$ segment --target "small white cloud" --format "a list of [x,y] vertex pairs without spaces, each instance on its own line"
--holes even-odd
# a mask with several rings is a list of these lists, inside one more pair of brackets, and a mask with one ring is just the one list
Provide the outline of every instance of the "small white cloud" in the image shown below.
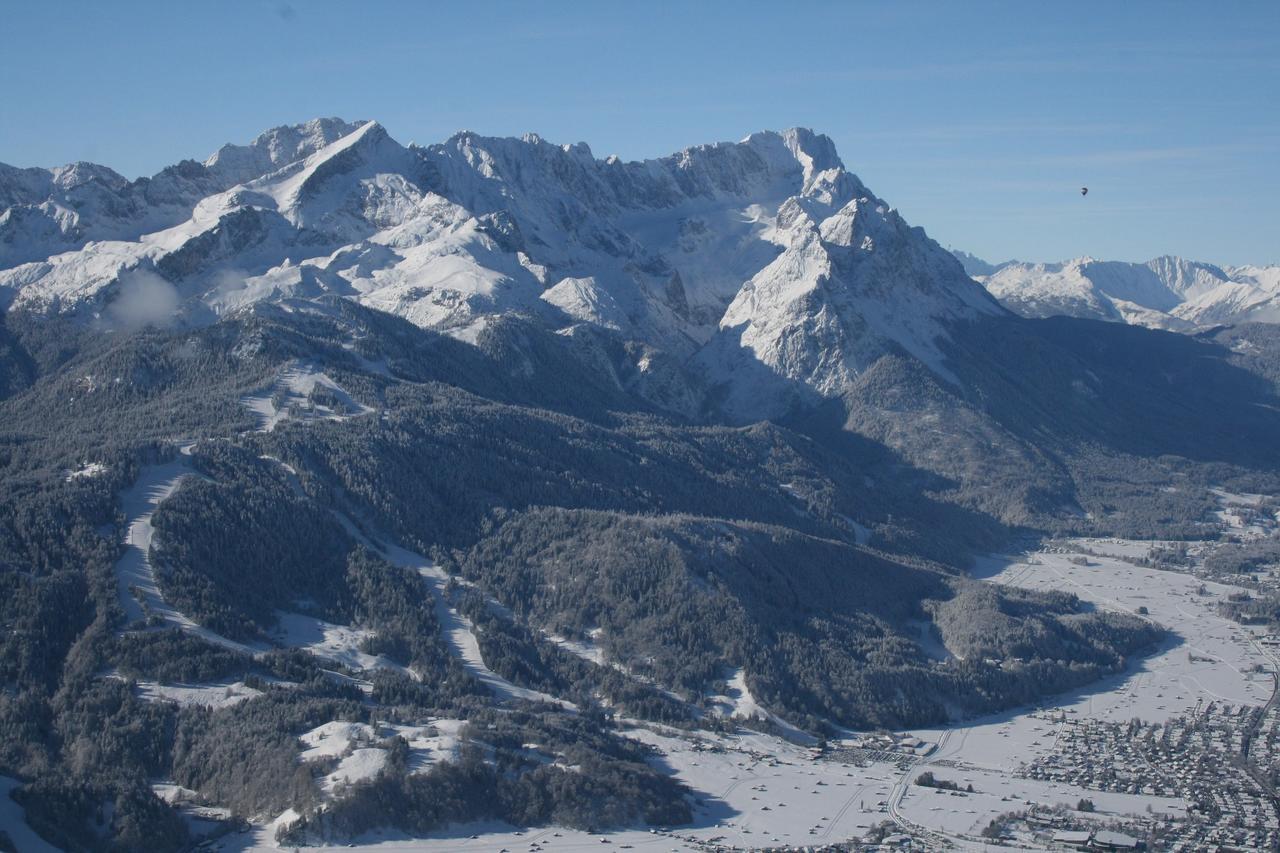
[[220,297],[245,289],[247,285],[246,280],[250,275],[244,271],[232,268],[228,268],[219,271],[214,274],[211,281],[213,294]]
[[111,326],[127,330],[134,330],[149,326],[163,327],[172,323],[179,304],[178,293],[172,284],[156,273],[145,270],[132,270],[120,276],[118,296],[106,307],[106,317]]

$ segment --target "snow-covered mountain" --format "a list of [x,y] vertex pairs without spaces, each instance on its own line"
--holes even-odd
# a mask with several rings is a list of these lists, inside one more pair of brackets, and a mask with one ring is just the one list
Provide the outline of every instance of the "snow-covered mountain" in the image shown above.
[[1246,322],[1280,322],[1280,266],[1221,267],[1171,256],[1157,258],[1143,264],[1096,260],[1088,257],[1055,264],[1035,264],[1013,261],[995,266],[964,256],[968,269],[1005,307],[1025,317],[1069,316],[1114,321],[1182,331],[1208,326]]
[[128,181],[110,168],[88,163],[77,163],[52,169],[30,168],[22,169],[0,164],[0,267],[7,267],[85,246],[89,241],[134,240],[143,234],[175,225],[189,218],[196,204],[207,196],[251,180],[297,160],[352,132],[357,126],[335,119],[318,119],[305,124],[268,131],[246,146],[225,145],[203,163],[185,160],[149,178]]
[[200,322],[256,302],[336,293],[469,341],[498,314],[521,313],[560,331],[584,325],[606,328],[700,366],[713,384],[727,385],[726,408],[745,417],[773,414],[795,395],[770,393],[769,377],[828,398],[884,352],[905,350],[950,379],[939,345],[952,322],[1003,311],[966,273],[959,262],[869,191],[840,161],[829,138],[803,129],[753,134],[740,142],[692,147],[666,158],[637,162],[595,158],[586,144],[553,145],[532,134],[518,140],[463,133],[430,147],[401,146],[376,122],[353,124],[327,119],[269,131],[247,146],[225,146],[202,164],[188,161],[132,184],[105,168],[82,164],[53,170],[1,169],[0,306],[129,321],[135,304],[171,303],[184,322]]

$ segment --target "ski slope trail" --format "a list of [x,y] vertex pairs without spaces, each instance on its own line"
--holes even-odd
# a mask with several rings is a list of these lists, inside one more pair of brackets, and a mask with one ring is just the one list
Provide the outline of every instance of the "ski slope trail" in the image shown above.
[[[184,458],[167,463],[143,467],[135,484],[121,495],[121,506],[126,517],[125,552],[116,565],[117,595],[128,625],[145,622],[149,616],[162,619],[162,627],[176,627],[215,645],[256,657],[276,647],[302,649],[318,659],[335,662],[353,671],[363,672],[381,668],[408,674],[405,668],[380,655],[369,655],[360,651],[359,644],[371,633],[348,626],[332,624],[316,617],[277,610],[277,624],[270,634],[273,643],[261,642],[246,643],[233,640],[201,625],[168,604],[158,585],[152,551],[155,535],[152,518],[158,507],[175,492],[185,477],[199,475]],[[293,469],[270,457],[290,473],[292,485],[300,492]],[[180,448],[184,456],[190,454],[190,444]]]
[[25,853],[58,853],[58,849],[44,841],[27,823],[24,809],[11,797],[11,793],[22,785],[19,780],[0,775],[0,826],[16,849]]
[[[121,506],[126,518],[125,551],[115,566],[118,599],[128,625],[144,622],[149,616],[161,619],[165,626],[175,627],[216,645],[256,657],[271,649],[270,645],[242,643],[223,636],[199,624],[168,604],[159,588],[151,555],[155,532],[151,519],[159,505],[173,494],[186,476],[200,476],[183,458],[171,462],[143,467],[134,485],[121,494]],[[500,699],[551,703],[575,711],[575,704],[536,690],[519,687],[491,670],[484,661],[473,624],[449,605],[445,587],[448,577],[435,563],[423,556],[390,543],[380,536],[375,542],[346,517],[335,511],[334,516],[348,534],[381,553],[391,564],[417,572],[428,588],[446,643],[466,670]],[[360,632],[296,614],[283,613],[276,639],[282,646],[303,648],[318,657],[333,660],[361,671],[377,668],[388,668],[403,672],[407,670],[379,656],[358,654],[355,642],[338,642],[331,636],[344,631],[355,636]],[[275,457],[265,457],[287,470],[296,486],[296,472]]]
[[449,605],[445,587],[449,576],[435,563],[420,555],[384,542],[384,557],[394,565],[416,571],[429,588],[434,602],[435,613],[445,639],[451,650],[459,659],[467,672],[482,683],[496,696],[504,700],[520,700],[555,704],[570,710],[576,710],[576,706],[572,703],[545,693],[516,685],[491,670],[485,662],[473,624]]
[[485,663],[473,624],[450,605],[445,587],[449,576],[432,560],[394,544],[379,535],[376,541],[362,531],[349,519],[335,511],[334,515],[348,534],[379,552],[392,565],[416,572],[424,581],[433,600],[434,610],[446,643],[467,672],[487,687],[494,695],[503,700],[518,700],[556,704],[570,710],[576,710],[575,704],[543,692],[518,686],[496,673]]
[[176,627],[206,641],[244,654],[255,655],[265,650],[266,646],[253,646],[232,640],[198,624],[168,604],[159,588],[151,553],[155,532],[152,522],[154,513],[161,503],[172,495],[186,476],[199,476],[183,459],[156,465],[144,466],[133,486],[121,494],[121,507],[125,516],[124,553],[115,565],[118,601],[125,614],[127,625],[145,621],[149,616],[160,618],[166,626]]

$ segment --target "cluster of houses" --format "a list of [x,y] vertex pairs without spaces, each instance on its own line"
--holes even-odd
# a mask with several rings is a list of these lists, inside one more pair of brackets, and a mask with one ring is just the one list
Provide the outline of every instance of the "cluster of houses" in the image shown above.
[[[1210,702],[1197,713],[1154,724],[1137,721],[1114,723],[1096,720],[1071,721],[1064,725],[1053,753],[1040,758],[1022,770],[1026,777],[1067,783],[1091,790],[1183,798],[1188,804],[1186,816],[1161,832],[1168,849],[1198,850],[1237,846],[1247,849],[1277,849],[1280,845],[1280,809],[1274,796],[1259,784],[1240,760],[1248,733],[1254,731],[1258,708]],[[1262,721],[1249,748],[1250,759],[1260,767],[1269,768],[1280,738],[1280,714],[1271,711]]]

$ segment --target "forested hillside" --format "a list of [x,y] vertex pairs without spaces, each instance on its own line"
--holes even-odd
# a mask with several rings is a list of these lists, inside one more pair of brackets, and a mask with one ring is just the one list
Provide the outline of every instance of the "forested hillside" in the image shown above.
[[[387,823],[414,832],[464,817],[601,826],[639,819],[677,824],[687,813],[686,794],[611,730],[614,715],[688,727],[717,725],[716,699],[737,671],[758,702],[799,728],[912,726],[1007,707],[1111,673],[1160,637],[1150,622],[1085,610],[1071,597],[999,592],[963,576],[970,556],[1020,533],[1010,522],[1117,531],[1160,522],[1144,517],[1162,483],[1273,477],[1264,448],[1207,433],[1185,440],[1204,408],[1271,392],[1265,350],[1185,339],[1164,354],[1163,370],[1211,371],[1174,423],[1169,394],[1156,390],[1124,426],[1083,392],[1078,413],[1047,417],[1053,387],[1037,380],[997,405],[979,389],[967,400],[942,385],[883,384],[894,363],[868,375],[864,395],[846,400],[843,429],[821,414],[737,427],[671,413],[625,387],[592,348],[508,318],[469,346],[337,299],[291,314],[265,305],[200,329],[109,334],[52,320],[11,314],[4,364],[15,381],[2,403],[0,558],[4,567],[0,772],[25,781],[17,795],[36,829],[67,849],[179,849],[186,830],[148,785],[163,777],[246,819],[296,811],[295,833],[345,833]],[[148,518],[156,597],[168,610],[129,620],[118,575],[126,533],[138,524],[119,496],[158,464],[184,472]],[[300,735],[336,720],[371,725],[381,770],[335,795],[318,782],[337,758],[301,760]],[[1010,330],[1027,347],[1041,346],[1067,389],[1078,371],[1093,371],[1103,393],[1119,379],[1074,338],[1030,324]],[[437,719],[467,719],[456,762],[421,767],[397,729]],[[865,425],[924,406],[968,417],[974,430],[947,429],[944,455],[923,453],[908,418],[885,434]],[[140,686],[237,682],[254,694],[226,705],[154,702]],[[537,705],[493,691],[451,644],[458,624],[468,626],[494,679],[571,704]],[[347,627],[360,645],[336,657],[285,632],[295,622]],[[329,385],[282,392],[279,377],[310,363],[361,408],[339,412]],[[974,388],[1023,383],[1016,360],[973,363]],[[992,475],[1046,484],[993,494],[976,483]],[[253,400],[280,404],[272,430],[262,431]],[[945,660],[921,646],[921,623],[947,647]],[[1185,501],[1169,511],[1170,529],[1201,511]],[[1239,430],[1265,429],[1266,413],[1237,421]],[[1121,365],[1130,386],[1143,381],[1136,365]],[[1074,506],[1112,508],[1081,517]],[[522,711],[493,717],[497,704]]]

